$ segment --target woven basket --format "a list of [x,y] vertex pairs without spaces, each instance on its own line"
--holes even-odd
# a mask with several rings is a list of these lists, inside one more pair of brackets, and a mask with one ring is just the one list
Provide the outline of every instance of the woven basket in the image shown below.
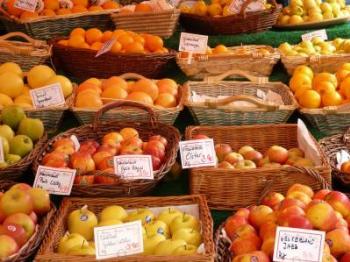
[[[191,169],[190,174],[190,185],[191,193],[198,193],[206,195],[210,208],[220,210],[231,210],[238,207],[248,206],[257,202],[264,187],[273,180],[273,185],[272,190],[280,192],[284,192],[288,187],[295,183],[302,183],[310,186],[315,190],[319,189],[320,182],[309,175],[298,172],[296,172],[294,167],[284,167],[282,168],[270,168],[244,169],[243,170],[218,168],[199,168]],[[232,148],[237,149],[245,145],[249,145],[261,152],[265,152],[271,145],[278,145],[288,148],[298,147],[297,136],[297,124],[281,124],[279,125],[262,125],[240,126],[233,126],[211,127],[207,126],[189,127],[186,130],[186,139],[188,140],[197,134],[203,134],[214,139],[214,143],[226,143],[230,144]],[[314,168],[324,180],[331,184],[331,171],[328,161],[315,140],[313,142],[320,155],[321,165]]]
[[[72,196],[95,197],[135,196],[145,194],[155,187],[156,185],[170,169],[176,160],[178,145],[180,138],[178,130],[171,126],[160,123],[156,120],[156,116],[151,108],[141,104],[129,101],[118,101],[106,105],[97,112],[93,123],[76,128],[71,129],[51,139],[41,151],[34,163],[33,168],[35,173],[45,154],[51,151],[54,142],[63,137],[69,137],[74,134],[80,142],[89,139],[95,139],[99,141],[106,133],[119,130],[126,127],[131,127],[136,129],[139,133],[141,140],[153,135],[160,135],[166,138],[168,142],[163,163],[158,171],[154,171],[154,180],[126,180],[120,179],[114,184],[74,185],[71,194]],[[130,107],[142,109],[148,112],[150,116],[150,122],[144,122],[112,121],[99,122],[104,112],[118,107]],[[95,175],[116,178],[115,174],[108,173],[105,171],[99,171],[97,170],[85,175]]]
[[[28,241],[20,250],[19,252],[13,255],[7,259],[1,260],[7,262],[21,262],[30,261],[33,259],[32,257],[36,252],[40,245],[51,222],[54,217],[56,210],[55,206],[52,203],[51,209],[48,213],[39,220],[38,225],[34,234]],[[1,181],[0,186],[0,191],[5,191],[15,184],[14,182],[10,181]]]
[[[19,64],[22,70],[27,71],[33,67],[40,64],[45,64],[48,59],[51,55],[51,50],[50,46],[46,44],[46,42],[34,39],[21,32],[14,32],[6,34],[0,37],[0,64],[11,61]],[[9,40],[11,38],[22,38],[25,42]]]
[[[268,80],[264,78],[251,76],[245,72],[238,70],[232,70],[227,73],[216,77],[208,77],[207,81],[199,82],[189,81],[184,86],[185,100],[185,104],[190,110],[193,116],[200,125],[236,125],[259,124],[285,123],[297,107],[297,103],[294,98],[288,87],[280,82],[267,82]],[[265,94],[270,90],[275,93],[280,95],[283,101],[282,105],[269,103],[262,100],[258,99],[257,90],[262,90]],[[193,102],[193,91],[198,95],[203,95],[212,97],[227,96],[227,98],[219,99],[214,99],[203,102]],[[238,81],[221,81],[227,76],[232,74],[241,76],[243,75],[251,81]],[[231,103],[236,101],[247,101],[256,105],[256,107],[243,107],[238,105],[230,106]]]
[[76,77],[82,79],[86,79],[92,77],[103,78],[107,78],[113,75],[119,75],[130,72],[139,74],[149,78],[158,78],[162,76],[162,74],[168,63],[175,59],[175,51],[171,51],[167,54],[118,54],[106,53],[96,58],[96,51],[87,49],[67,47],[54,42],[53,48],[54,62],[55,66]]
[[44,146],[47,140],[47,134],[45,134],[42,138],[37,141],[32,151],[18,162],[5,168],[1,169],[0,170],[0,185],[4,180],[15,181],[19,181],[31,165],[40,152],[40,151]]
[[110,13],[116,12],[116,10],[107,10],[92,12],[87,12],[76,14],[59,15],[52,17],[44,17],[44,16],[28,21],[23,21],[8,14],[5,10],[1,9],[2,15],[0,19],[3,23],[7,31],[12,32],[20,31],[36,39],[40,39],[47,40],[55,37],[68,35],[74,28],[81,27],[86,29],[98,26],[97,27],[102,31],[115,28],[110,17]]
[[302,65],[307,65],[311,67],[314,73],[318,73],[325,72],[335,73],[342,64],[349,62],[350,58],[350,54],[343,54],[321,55],[313,55],[308,57],[298,56],[286,56],[281,53],[281,60],[289,75],[293,75],[294,70],[297,66]]
[[[35,261],[62,261],[66,262],[75,261],[80,257],[63,255],[54,252],[60,239],[64,234],[67,229],[66,222],[67,217],[70,212],[75,209],[80,208],[84,205],[88,205],[89,210],[98,213],[105,207],[109,205],[120,205],[127,209],[141,208],[146,206],[149,207],[160,207],[185,205],[198,204],[199,208],[199,218],[202,224],[202,236],[206,253],[184,256],[172,256],[134,255],[110,259],[107,261],[117,261],[124,262],[128,261],[139,262],[166,262],[170,261],[183,262],[189,261],[194,262],[205,262],[214,261],[214,246],[212,238],[213,232],[213,222],[205,198],[199,195],[192,195],[188,196],[156,197],[121,198],[106,199],[106,198],[87,199],[75,198],[66,198],[61,205],[58,214],[52,224],[36,257]],[[98,261],[93,257],[84,257],[84,261]]]
[[[250,45],[246,46],[242,46],[253,53],[244,55],[232,54],[213,55],[209,56],[205,55],[201,55],[197,57],[193,57],[190,65],[188,62],[188,58],[182,58],[182,53],[178,53],[176,61],[181,70],[188,76],[195,78],[203,78],[207,75],[216,75],[224,73],[230,70],[238,69],[249,72],[251,74],[257,76],[270,76],[274,66],[280,59],[280,55],[278,51],[270,46],[258,45]],[[253,52],[258,48],[265,48],[269,50],[271,54],[263,56],[260,54]],[[230,47],[229,50],[239,50],[243,48],[240,45],[235,47]]]
[[[112,110],[102,116],[102,121],[123,121],[126,119],[137,122],[141,121],[145,121],[149,119],[148,113],[138,110],[126,108],[120,109]],[[156,107],[152,107],[153,111],[158,115],[159,122],[171,125],[173,125],[179,113],[183,108],[183,101],[184,97],[182,93],[182,87],[179,87],[178,104],[175,108],[167,108],[161,109]],[[78,120],[82,124],[87,124],[93,122],[96,113],[99,109],[86,109],[74,107],[75,95],[71,101],[71,109]],[[143,76],[133,73],[127,73],[120,76],[122,78],[126,80],[129,79],[133,79],[137,80],[143,78]],[[118,101],[117,99],[112,101]]]
[[119,13],[115,13],[111,15],[111,17],[117,29],[122,29],[136,32],[141,33],[147,33],[156,35],[167,38],[173,35],[176,28],[180,13],[179,9],[174,9],[170,10],[166,10],[157,12],[144,12],[127,14]]
[[218,17],[214,17],[195,15],[196,14],[181,13],[180,18],[180,25],[185,28],[186,31],[191,32],[208,35],[226,35],[256,32],[264,31],[270,28],[276,23],[282,7],[281,5],[277,4],[275,0],[271,0],[272,9],[252,12],[246,12],[246,7],[254,0],[250,0],[243,3],[240,14]]

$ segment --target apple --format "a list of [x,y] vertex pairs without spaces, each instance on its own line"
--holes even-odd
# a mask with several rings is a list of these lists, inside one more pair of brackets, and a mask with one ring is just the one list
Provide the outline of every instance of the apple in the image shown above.
[[230,145],[228,144],[216,144],[215,147],[215,151],[219,162],[222,162],[227,154],[228,154],[232,152],[232,149]]
[[66,233],[60,240],[58,245],[58,249],[57,250],[59,254],[66,254],[73,248],[79,246],[77,247],[81,247],[85,245],[88,245],[88,241],[81,235],[76,233]]
[[162,221],[168,225],[169,227],[174,218],[184,215],[183,214],[183,212],[173,207],[169,207],[160,212],[157,218],[158,220]]
[[296,160],[294,164],[294,166],[303,167],[314,167],[315,165],[312,160],[304,158],[300,158]]
[[149,141],[150,141],[154,140],[159,141],[166,147],[168,143],[167,139],[164,137],[160,135],[154,135],[150,137],[149,136]]
[[289,192],[286,197],[288,199],[295,199],[299,200],[305,204],[306,205],[308,205],[312,200],[310,196],[303,192],[299,191],[291,191],[293,192]]
[[100,221],[96,227],[101,227],[105,226],[118,225],[124,223],[120,220],[116,219],[112,219],[108,220]]
[[105,170],[110,168],[114,169],[114,156],[108,156],[104,158],[100,161],[98,163],[96,167],[97,170]]
[[264,240],[270,238],[274,238],[276,234],[276,232],[277,224],[274,222],[266,222],[262,224],[259,229],[259,235],[263,241]]
[[258,205],[260,206],[253,207],[250,211],[249,220],[250,224],[256,228],[258,228],[265,222],[266,216],[272,213],[273,213],[273,211],[269,206],[263,205]]
[[7,216],[17,213],[21,213],[30,214],[33,210],[33,203],[32,199],[30,195],[27,191],[25,191],[18,189],[11,189],[4,193],[2,197],[1,198],[0,207],[4,214]]
[[89,154],[85,152],[75,152],[71,157],[71,166],[73,169],[77,169],[77,172],[81,175],[95,170],[95,163],[90,154]]
[[299,215],[293,215],[289,217],[287,217],[287,220],[282,223],[281,226],[289,227],[294,228],[309,229],[313,229],[313,225],[311,223],[306,217]]
[[[133,138],[126,139],[121,142],[121,148],[126,147],[131,145],[136,146],[140,148],[142,148],[143,142],[139,137],[131,137]],[[158,144],[158,143],[165,149],[164,145],[159,141],[153,141],[153,142]]]
[[41,215],[47,213],[50,209],[51,208],[50,199],[49,193],[45,190],[40,188],[33,188],[28,191],[32,200],[33,204],[33,210],[37,215]]
[[14,185],[8,190],[17,189],[24,191],[29,191],[32,187],[30,185],[23,183],[18,183]]
[[57,152],[53,151],[53,152],[48,153],[43,157],[42,164],[46,166],[57,168],[66,168],[68,165],[69,160],[69,156],[66,154],[61,152]]
[[108,144],[102,144],[97,150],[97,152],[107,152],[111,154],[109,155],[117,155],[120,149],[121,145],[119,144],[115,146]]
[[[101,174],[100,175],[96,175],[94,179],[94,183],[97,184],[117,184],[119,181],[118,177],[114,175],[112,176],[108,176]],[[114,169],[105,169],[104,172],[114,174]]]
[[258,161],[257,165],[258,167],[262,167],[267,164],[270,164],[269,158],[268,157],[264,157]]
[[328,189],[322,189],[320,190],[314,194],[313,200],[317,199],[322,200],[324,200],[325,196],[332,191]]
[[275,192],[269,192],[263,199],[261,203],[264,205],[268,206],[273,209],[276,209],[277,207],[285,198],[282,194]]
[[350,251],[347,252],[341,257],[340,262],[349,262],[350,260]]
[[298,157],[303,158],[304,156],[304,152],[299,148],[290,148],[288,151],[288,158],[293,158]]
[[90,210],[89,211],[87,205],[83,207],[75,210],[71,212],[68,216],[67,222],[68,230],[71,233],[75,233],[79,234],[84,237],[87,241],[89,241],[93,239],[94,228],[98,223],[96,215],[91,211]]
[[193,135],[192,138],[193,140],[204,139],[209,139],[209,137],[203,134],[195,134],[197,135]]
[[70,138],[66,137],[67,138],[60,138],[55,141],[52,147],[54,148],[52,149],[56,149],[56,148],[64,146],[71,147],[74,149],[75,147],[74,143]]
[[314,200],[307,206],[306,211],[306,216],[310,221],[314,227],[314,228],[325,231],[329,231],[335,228],[337,222],[337,218],[335,213],[332,207],[327,202],[320,200]]
[[96,152],[93,156],[93,159],[95,163],[96,166],[98,166],[101,161],[105,158],[113,156],[114,155],[107,151],[100,151]]
[[175,218],[174,219],[170,224],[170,230],[173,235],[177,230],[178,230],[182,228],[189,228],[194,229],[200,231],[201,228],[199,220],[193,216],[185,213],[181,216],[179,216]]
[[76,175],[74,179],[74,184],[77,185],[90,185],[94,184],[95,180],[95,176],[93,175]]
[[250,233],[250,234],[245,236],[242,238],[237,238],[233,240],[231,245],[230,247],[230,251],[236,255],[239,255],[247,253],[252,251],[259,250],[261,246],[261,239],[254,233]]
[[350,173],[350,161],[345,161],[347,162],[342,163],[341,168],[340,167],[341,172],[348,173]]
[[58,147],[52,152],[64,153],[62,154],[70,155],[74,153],[75,151],[76,150],[72,147],[65,145],[63,146]]
[[298,206],[291,206],[286,208],[285,208],[279,212],[277,216],[277,220],[279,224],[283,224],[284,222],[288,220],[288,217],[295,216],[305,216],[305,211],[301,208]]
[[235,215],[228,218],[225,223],[224,228],[228,236],[231,240],[235,238],[235,235],[236,231],[240,226],[248,224],[248,220],[245,217],[241,216],[237,216]]
[[246,160],[250,160],[254,162],[256,164],[258,164],[261,159],[263,159],[263,155],[260,152],[254,150],[246,152],[243,156]]
[[333,256],[338,257],[350,251],[350,236],[347,231],[346,231],[342,229],[335,229],[326,233],[326,243],[329,245],[331,253]]
[[235,169],[235,167],[228,162],[226,161],[221,161],[223,162],[219,163],[217,167],[219,168],[230,169]]
[[4,226],[6,227],[12,224],[16,224],[22,226],[26,232],[26,235],[28,239],[34,234],[35,230],[35,225],[32,219],[27,214],[21,213],[15,213],[17,214],[13,214],[7,217],[3,223]]
[[105,144],[115,146],[121,143],[124,139],[122,135],[120,133],[116,132],[111,132],[107,134],[102,138],[102,144],[107,145]]
[[143,239],[144,249],[143,255],[150,255],[154,254],[156,248],[158,244],[166,240],[165,236],[160,234],[156,234],[149,236],[150,235],[145,235]]
[[251,251],[253,252],[248,252],[248,253],[237,256],[231,261],[233,262],[269,262],[270,260],[269,258],[264,252],[260,251]]
[[194,229],[190,228],[182,228],[173,233],[172,238],[174,240],[181,239],[185,241],[186,241],[187,244],[189,244],[193,245],[197,247],[202,243],[202,238],[200,232]]
[[161,242],[155,247],[154,254],[155,255],[167,256],[172,255],[175,250],[181,246],[187,245],[185,244],[187,243],[183,240],[176,240],[168,239]]
[[79,151],[81,152],[85,152],[91,155],[92,155],[96,152],[100,145],[94,140],[90,139],[81,143],[80,146]]
[[297,199],[284,199],[280,204],[278,208],[280,211],[286,208],[293,206],[297,206],[301,208],[302,209],[304,209],[306,206],[303,202]]
[[175,249],[173,253],[172,254],[176,256],[179,255],[192,255],[197,253],[197,247],[193,245],[186,243],[188,244],[179,247]]
[[164,222],[160,220],[153,220],[145,225],[144,228],[146,232],[146,234],[151,235],[157,234],[161,234],[168,238],[170,237],[170,233],[168,225]]
[[261,167],[268,168],[280,168],[281,166],[281,164],[277,163],[266,163]]
[[244,161],[239,161],[239,162],[235,164],[235,168],[238,169],[254,169],[256,168],[256,164],[253,161],[249,160],[242,160]]
[[120,206],[114,205],[110,205],[112,206],[105,207],[101,212],[99,216],[100,220],[100,221],[104,221],[113,219],[117,219],[123,221],[127,218],[128,215],[124,208]]
[[255,149],[253,147],[246,145],[242,147],[241,147],[238,152],[239,154],[243,155],[248,152],[250,151],[254,151]]
[[267,151],[266,154],[271,162],[279,163],[280,164],[285,164],[288,159],[288,150],[283,147],[277,145],[273,145],[275,146],[271,146]]
[[339,212],[344,217],[345,217],[349,216],[350,212],[350,201],[348,197],[343,193],[338,191],[332,191],[325,196],[324,200],[333,207],[334,210]]
[[143,154],[142,148],[136,145],[129,145],[127,146],[122,146],[120,150],[120,155],[126,155],[131,154],[129,155],[138,154]]
[[270,257],[273,257],[275,241],[275,237],[271,237],[264,239],[262,244],[261,247],[261,251],[265,254]]
[[257,233],[255,229],[252,225],[248,224],[244,224],[246,225],[243,225],[239,227],[235,230],[235,235],[233,239],[233,240],[237,238],[243,238],[243,237],[252,233],[256,234]]
[[22,247],[28,240],[29,239],[25,230],[21,225],[15,224],[8,224],[6,225],[0,225],[0,235],[6,235],[11,237],[15,240],[19,247]]
[[32,220],[34,223],[35,224],[37,224],[38,220],[38,217],[34,211],[30,213],[29,216]]
[[126,219],[127,222],[130,222],[140,220],[143,225],[147,224],[153,221],[155,217],[152,211],[146,208],[141,208],[130,212],[128,215],[128,217]]
[[249,218],[250,210],[247,208],[240,208],[236,211],[235,216],[241,216],[247,219]]
[[152,164],[153,170],[159,170],[161,166],[162,162],[161,159],[160,159],[157,157],[153,155],[151,155],[152,160]]
[[96,252],[94,247],[90,245],[88,244],[90,243],[84,244],[80,246],[75,246],[70,249],[66,254],[68,255],[79,256],[95,256]]
[[148,141],[147,145],[143,151],[145,151],[142,153],[154,156],[160,159],[163,159],[165,155],[165,146],[159,141],[154,140],[149,142]]
[[1,235],[0,238],[0,259],[3,260],[16,253],[19,249],[19,248],[16,242],[12,237],[5,235]]
[[289,188],[287,192],[287,196],[291,193],[297,191],[302,192],[306,194],[311,198],[314,196],[314,192],[313,192],[312,188],[306,185],[295,183],[297,184],[294,184]]

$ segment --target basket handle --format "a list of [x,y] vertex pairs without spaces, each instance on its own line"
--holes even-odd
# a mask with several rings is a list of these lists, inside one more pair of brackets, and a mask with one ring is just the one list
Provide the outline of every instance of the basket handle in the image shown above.
[[149,115],[150,123],[152,127],[156,127],[158,122],[157,116],[155,112],[154,112],[152,108],[144,104],[136,102],[124,100],[119,100],[121,101],[117,101],[110,103],[107,104],[98,110],[95,115],[93,122],[93,130],[96,131],[98,127],[98,125],[101,120],[102,115],[108,111],[116,108],[125,107],[130,107],[140,109],[147,112]]
[[137,79],[135,80],[145,79],[145,77],[139,74],[135,73],[125,73],[119,76],[119,77],[125,80],[130,79]]
[[[205,102],[206,105],[211,108],[215,108],[229,104],[236,101],[244,101],[252,103],[260,108],[264,108],[268,111],[274,111],[278,110],[279,106],[280,105],[265,103],[259,99],[252,96],[244,95],[236,95],[221,99],[218,99],[212,102],[210,100]],[[232,107],[233,110],[237,111],[241,111],[242,109],[241,107],[237,108]]]
[[208,83],[216,83],[230,76],[242,76],[254,83],[258,83],[261,84],[269,82],[267,77],[258,77],[248,73],[249,72],[237,69],[233,69],[224,73],[214,76],[209,76],[205,78],[205,81]]
[[15,37],[22,38],[28,42],[28,43],[32,44],[33,47],[41,47],[46,45],[46,42],[41,40],[38,40],[34,39],[26,34],[21,32],[10,32],[0,37],[0,41],[8,40],[9,39]]

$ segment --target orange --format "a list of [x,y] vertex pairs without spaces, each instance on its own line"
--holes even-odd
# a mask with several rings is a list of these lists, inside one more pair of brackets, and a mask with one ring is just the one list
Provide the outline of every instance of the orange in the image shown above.
[[301,65],[296,67],[293,73],[293,75],[296,74],[300,73],[308,75],[311,79],[314,77],[313,70],[309,67],[305,65]]
[[119,8],[119,4],[117,2],[113,1],[109,1],[105,2],[103,5],[102,3],[102,8],[105,9],[117,9]]
[[101,80],[100,80],[96,78],[90,78],[86,80],[82,83],[81,84],[87,83],[91,83],[97,85],[99,87],[101,87]]
[[58,10],[60,8],[59,1],[57,0],[44,0],[44,5],[45,9],[56,10]]
[[137,34],[138,35],[134,35],[132,36],[135,42],[139,42],[140,43],[144,46],[145,42],[145,39],[141,36]]
[[334,91],[332,92],[324,93],[322,96],[322,102],[323,106],[337,106],[341,104],[342,102],[342,98],[340,94],[338,92]]
[[75,100],[75,105],[76,107],[85,108],[99,108],[103,106],[102,100],[100,98],[96,93],[92,92],[84,92],[82,93],[77,95],[76,102]]
[[87,9],[90,11],[103,11],[104,9],[100,6],[94,5],[92,6],[91,6]]
[[101,42],[94,42],[90,47],[92,50],[99,51],[103,45],[103,43]]
[[71,10],[72,13],[81,13],[86,12],[88,11],[86,7],[81,5],[75,5]]
[[299,87],[295,93],[296,94],[294,94],[297,99],[301,98],[300,97],[304,92],[304,91],[312,89],[311,85],[303,85]]
[[5,5],[5,8],[9,14],[19,17],[20,16],[22,12],[24,12],[23,10],[15,7],[14,4],[17,1],[15,0],[6,0],[8,1],[4,1]]
[[85,42],[84,38],[82,37],[84,36],[77,35],[73,35],[75,36],[71,36],[68,41],[68,46],[79,48],[79,47],[83,46],[83,45]]
[[227,53],[229,52],[228,48],[224,45],[220,44],[221,45],[217,45],[213,50],[212,48],[212,53],[215,54],[222,54]]
[[144,53],[144,47],[141,43],[137,42],[132,42],[134,43],[131,43],[125,46],[124,49],[126,53]]
[[157,85],[151,80],[149,79],[143,78],[145,79],[141,79],[134,83],[131,87],[131,92],[143,92],[147,94],[154,100],[158,97],[158,93],[159,93]]
[[82,6],[87,8],[89,4],[89,0],[72,0],[73,5],[76,6]]
[[84,42],[80,47],[80,48],[89,49],[90,49],[90,45]]
[[131,92],[127,97],[126,99],[129,100],[138,102],[150,105],[153,105],[153,101],[151,97],[146,93],[142,92]]
[[152,12],[153,10],[151,6],[151,5],[144,3],[140,3],[136,5],[135,8],[134,12]]
[[177,84],[173,79],[165,78],[157,81],[156,83],[159,89],[160,94],[161,93],[164,93],[160,91],[161,88],[165,93],[167,89],[168,90],[169,90],[169,93],[172,93],[172,91],[170,91],[172,89],[176,91],[176,95],[178,90],[178,86]]
[[137,139],[139,136],[139,134],[137,130],[133,128],[128,127],[126,128],[121,129],[119,133],[121,134],[125,141],[126,140],[136,137]]
[[96,94],[100,94],[102,92],[99,86],[94,83],[88,82],[84,81],[86,82],[81,83],[78,87],[76,92],[78,93],[82,92],[86,90],[91,90],[95,92]]
[[289,83],[289,87],[293,90],[291,91],[296,92],[299,87],[306,85],[312,86],[312,82],[311,78],[307,75],[303,74],[296,74],[290,79]]
[[321,97],[319,93],[316,91],[311,89],[309,90],[305,90],[301,96],[300,95],[299,101],[300,105],[305,108],[319,108],[321,104]]
[[166,93],[170,94],[176,97],[178,94],[178,89],[167,85],[163,85],[159,87],[158,86],[159,94]]
[[343,69],[349,71],[350,71],[350,63],[345,63],[339,68],[340,70]]
[[58,15],[65,15],[70,14],[73,12],[69,9],[65,8],[61,8],[57,10],[56,13]]
[[340,83],[350,74],[350,71],[345,69],[340,69],[336,72],[336,76],[339,84]]
[[58,44],[65,46],[68,46],[68,40],[62,40],[58,41]]
[[168,108],[175,107],[177,104],[176,98],[172,95],[168,93],[161,93],[163,94],[159,94],[159,95],[155,102],[155,105],[160,106],[166,108]]
[[336,91],[336,89],[332,83],[327,81],[322,82],[318,83],[318,85],[313,88],[321,94],[325,93],[332,92]]
[[115,86],[125,89],[123,90],[127,90],[127,82],[122,78],[117,76],[113,76],[107,79],[102,82],[102,86],[101,86],[103,90],[113,86]]
[[117,40],[113,45],[110,51],[113,53],[118,53],[122,50],[122,46]]
[[108,30],[104,32],[103,31],[102,39],[101,37],[101,42],[103,42],[103,43],[111,39],[113,34],[113,32]]
[[117,38],[118,42],[122,45],[122,48],[124,48],[128,45],[134,42],[133,37],[128,34],[124,34],[122,35]]
[[[127,91],[124,89],[118,86],[111,86],[107,88],[102,92],[101,97],[105,98],[118,99],[125,99],[128,95]],[[104,102],[107,100],[103,100]]]
[[85,34],[85,39],[87,43],[91,45],[92,44],[95,42],[100,42],[102,38],[103,34],[99,29],[95,28],[90,28],[92,29],[88,29]]
[[113,37],[117,39],[122,35],[127,34],[125,30],[119,29],[115,29],[117,30],[113,31],[112,36]]
[[40,15],[50,17],[55,16],[56,14],[53,10],[49,9],[44,9],[40,14]]
[[162,48],[163,46],[163,41],[160,37],[148,34],[146,34],[144,35],[145,43],[145,48],[152,52],[156,51],[157,50]]
[[321,82],[327,81],[332,83],[336,89],[337,85],[338,85],[336,76],[333,74],[325,72],[323,72],[315,75],[313,81],[313,87],[315,88]]
[[31,20],[39,17],[39,16],[37,12],[33,12],[25,11],[21,13],[20,18],[20,19],[25,20]]
[[340,87],[340,89],[339,87],[341,93],[348,99],[350,99],[350,76],[346,78],[341,82]]
[[85,37],[85,30],[82,28],[76,28],[71,31],[70,36],[79,35]]

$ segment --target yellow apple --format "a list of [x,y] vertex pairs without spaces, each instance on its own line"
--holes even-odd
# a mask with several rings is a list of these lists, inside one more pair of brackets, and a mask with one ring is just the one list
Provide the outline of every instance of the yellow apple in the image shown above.
[[79,234],[75,233],[69,234],[71,233],[66,233],[60,240],[58,246],[58,253],[63,254],[67,254],[69,251],[75,247],[89,246],[87,241],[84,237]]
[[191,215],[187,214],[183,214],[182,216],[177,217],[172,221],[170,225],[170,229],[171,233],[175,233],[178,230],[182,228],[189,228],[194,229],[200,231],[200,223],[198,219]]
[[134,221],[141,220],[141,223],[144,224],[150,223],[154,218],[155,217],[151,210],[145,208],[141,208],[133,211],[128,214],[128,216],[125,221],[130,222]]
[[165,256],[168,255],[172,255],[173,253],[178,247],[186,245],[186,242],[183,240],[175,240],[169,239],[161,242],[155,247],[154,254],[157,255],[161,255]]
[[181,246],[175,249],[173,253],[173,255],[189,255],[196,254],[197,252],[197,247],[193,245],[186,244],[186,245]]
[[124,223],[120,220],[116,219],[112,219],[108,220],[104,220],[99,222],[97,226],[97,227],[108,226],[121,224]]
[[166,236],[164,237],[169,238],[170,237],[170,233],[168,225],[164,222],[160,220],[154,220],[144,226],[147,236],[148,235],[160,234]]
[[114,205],[107,207],[102,210],[99,217],[101,222],[102,221],[110,220],[114,219],[118,220],[123,221],[127,218],[128,215],[124,208],[120,206]]
[[69,232],[72,233],[77,233],[85,237],[85,239],[89,241],[93,239],[94,233],[94,228],[98,223],[97,218],[95,214],[89,210],[87,206],[85,206],[80,209],[75,210],[71,212],[68,216],[67,223]]
[[157,218],[159,220],[164,222],[169,226],[173,219],[179,216],[183,215],[183,213],[179,210],[175,208],[171,207],[165,209],[161,212],[160,212]]
[[202,239],[201,234],[197,230],[190,228],[182,228],[178,230],[173,233],[172,238],[174,240],[181,239],[185,241],[186,241],[187,244],[189,244],[193,245],[197,247],[202,243]]
[[166,240],[165,236],[160,234],[153,234],[155,235],[147,236],[149,235],[144,236],[143,241],[144,246],[144,250],[143,254],[148,255],[154,254],[155,249],[159,243]]

